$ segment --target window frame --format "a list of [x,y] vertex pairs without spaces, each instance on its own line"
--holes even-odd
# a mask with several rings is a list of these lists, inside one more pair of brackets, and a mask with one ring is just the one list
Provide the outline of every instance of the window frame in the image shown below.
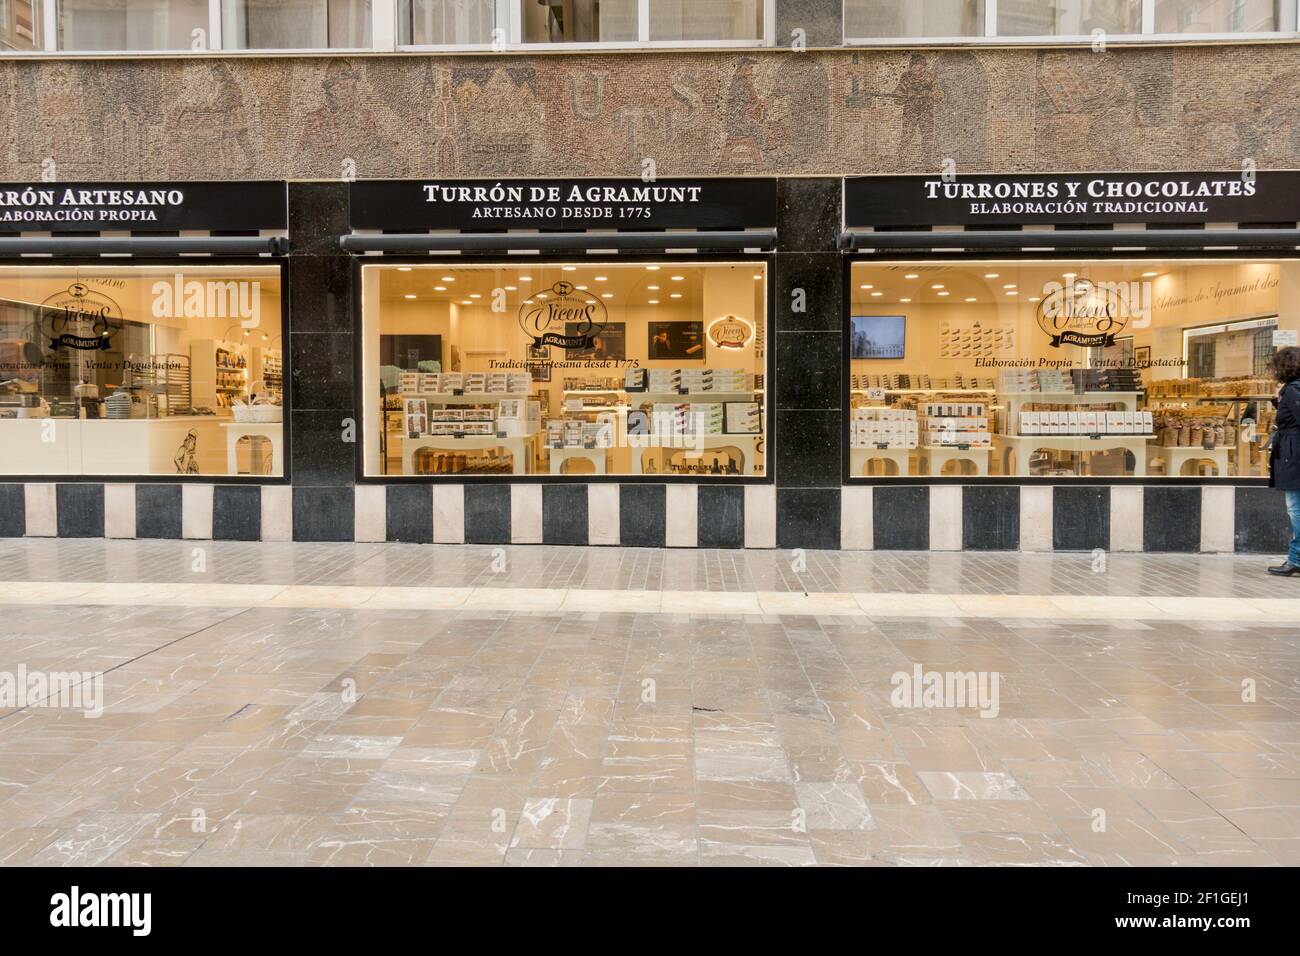
[[278,268],[281,287],[280,301],[282,384],[283,461],[281,474],[276,476],[202,474],[198,475],[121,473],[105,475],[95,474],[13,474],[0,477],[0,482],[60,484],[81,483],[110,484],[203,484],[264,486],[288,486],[292,484],[292,430],[293,404],[292,333],[289,288],[289,263],[287,257],[97,257],[51,257],[36,259],[0,259],[0,265],[16,267],[27,266],[39,269],[45,267],[165,267],[169,268],[242,267]]
[[[848,0],[841,3],[841,32],[844,47],[989,46],[994,45],[1017,46],[1075,46],[1092,44],[1095,40],[1091,34],[1053,34],[1030,36],[999,35],[997,31],[998,0],[984,0],[983,33],[973,36],[944,36],[860,37],[850,36],[847,29]],[[1141,27],[1138,33],[1106,33],[1105,44],[1131,45],[1136,44],[1167,45],[1181,43],[1248,42],[1274,41],[1300,38],[1300,0],[1284,0],[1281,10],[1281,20],[1276,31],[1266,32],[1155,33],[1155,0],[1141,0]]]
[[[479,484],[507,486],[517,484],[668,484],[739,486],[775,484],[775,446],[774,439],[777,312],[776,305],[776,253],[756,254],[731,253],[684,255],[640,251],[624,255],[512,255],[504,253],[469,256],[441,255],[353,255],[352,270],[354,327],[354,405],[358,424],[354,453],[354,474],[357,484],[378,485],[395,484],[436,485]],[[515,268],[576,264],[617,266],[676,265],[693,266],[747,263],[764,264],[767,290],[764,371],[763,445],[764,473],[758,476],[720,477],[661,474],[595,474],[409,475],[367,475],[365,469],[365,445],[367,429],[373,426],[365,394],[363,269],[367,267],[435,266],[460,267],[473,266]]]
[[1181,260],[1266,261],[1300,264],[1300,251],[1273,251],[1252,255],[1233,250],[1206,249],[1202,250],[1136,251],[1097,250],[1069,251],[996,251],[996,255],[972,255],[968,253],[933,253],[922,256],[855,254],[845,255],[842,279],[841,437],[841,482],[846,487],[964,485],[1045,487],[1058,486],[1143,486],[1268,487],[1269,477],[1223,476],[1070,476],[960,475],[854,476],[851,472],[851,419],[852,377],[851,335],[853,268],[856,263],[887,264],[938,264],[957,266],[967,263],[1004,263],[1012,265],[1027,261],[1057,261],[1068,263],[1115,260],[1133,262],[1167,263]]

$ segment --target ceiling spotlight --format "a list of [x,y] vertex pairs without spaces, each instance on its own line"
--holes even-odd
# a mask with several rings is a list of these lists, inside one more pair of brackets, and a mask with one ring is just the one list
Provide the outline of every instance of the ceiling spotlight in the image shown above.
[[440,281],[444,282],[449,283],[456,281],[454,277],[448,276],[443,276]]
[[653,299],[648,301],[650,305],[655,305],[659,304],[658,300],[656,299]]
[[933,284],[932,287],[933,290],[941,290],[945,288],[944,284]]
[[647,271],[659,271],[660,267],[661,266],[655,265],[646,266]]
[[684,276],[676,275],[670,277],[672,281],[684,281]]
[[398,267],[398,271],[403,272],[408,272],[412,271],[412,267],[406,266]]
[[434,287],[434,291],[446,291],[446,287],[441,285]]
[[573,266],[563,266],[561,270],[568,272],[576,271],[577,267]]
[[1143,277],[1147,278],[1151,278],[1158,277],[1161,273],[1152,271],[1150,272],[1144,272]]
[[677,299],[681,299],[682,295],[678,293],[672,293],[671,295],[670,293],[670,298]]
[[602,282],[607,281],[607,276],[595,276],[594,279],[598,282]]
[[879,297],[883,295],[883,292],[877,291],[875,291],[871,293],[872,298],[873,297]]
[[413,300],[418,297],[414,294],[407,294],[403,297],[408,300]]
[[519,281],[526,282],[532,281],[532,277],[528,275],[519,275]]
[[969,303],[973,303],[977,301],[975,297],[966,297],[965,302]]
[[988,273],[983,276],[987,279],[995,279],[999,277],[999,273]]
[[503,287],[507,291],[516,291],[517,287],[513,285],[507,285]]
[[938,292],[938,296],[945,297],[951,294],[950,293],[946,291],[942,291]]
[[654,291],[658,291],[661,287],[657,285],[647,285],[648,290]]
[[470,298],[473,299],[477,299],[481,298],[481,294],[470,294]]
[[902,303],[909,303],[913,300],[910,298],[901,298],[899,301]]
[[910,273],[905,275],[905,279],[914,280],[919,278],[919,275],[915,273]]
[[864,290],[869,290],[875,287],[871,284],[863,284],[859,287]]
[[612,298],[614,294],[607,293],[605,293],[600,296],[603,298]]

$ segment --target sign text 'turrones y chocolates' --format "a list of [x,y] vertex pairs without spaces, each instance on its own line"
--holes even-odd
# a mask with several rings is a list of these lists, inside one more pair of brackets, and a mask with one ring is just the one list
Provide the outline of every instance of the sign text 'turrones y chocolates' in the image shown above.
[[350,188],[350,220],[353,228],[398,231],[453,229],[469,231],[617,229],[627,231],[679,228],[735,230],[774,227],[776,210],[775,179],[663,179],[649,182],[638,179],[544,180],[443,180],[355,181]]

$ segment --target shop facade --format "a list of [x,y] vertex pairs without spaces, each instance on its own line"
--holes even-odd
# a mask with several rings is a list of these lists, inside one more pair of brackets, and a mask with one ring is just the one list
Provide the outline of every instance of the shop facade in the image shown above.
[[852,549],[1275,552],[1285,536],[1280,496],[1266,488],[1267,358],[1300,331],[1296,173],[1235,172],[830,178],[425,179],[295,183],[28,184],[0,189],[15,224],[0,241],[5,370],[0,528],[5,535],[445,543]]

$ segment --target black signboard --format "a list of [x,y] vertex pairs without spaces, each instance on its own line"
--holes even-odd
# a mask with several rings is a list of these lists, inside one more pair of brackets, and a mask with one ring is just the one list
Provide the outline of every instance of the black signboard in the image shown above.
[[516,180],[449,180],[357,181],[350,186],[350,220],[353,228],[401,232],[451,229],[481,232],[529,229],[577,231],[588,229],[651,230],[669,228],[688,228],[734,230],[775,227],[776,197],[775,179],[663,179],[649,182],[638,179]]
[[125,182],[0,184],[0,233],[35,232],[174,232],[186,230],[217,232],[250,232],[287,229],[287,191],[285,182],[260,181],[252,182]]
[[1275,223],[1300,221],[1300,172],[1237,172],[1078,173],[886,177],[866,177],[845,179],[845,224],[849,227],[890,226],[1064,224],[1086,225],[1124,223],[1196,224],[1213,223]]

